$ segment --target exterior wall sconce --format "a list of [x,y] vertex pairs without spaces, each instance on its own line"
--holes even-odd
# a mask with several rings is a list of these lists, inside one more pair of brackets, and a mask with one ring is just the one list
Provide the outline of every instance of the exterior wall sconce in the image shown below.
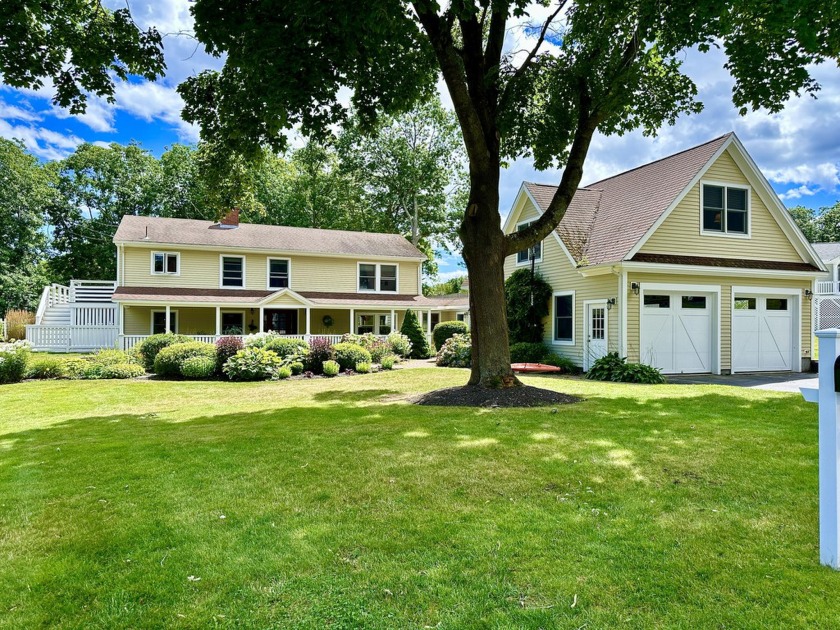
[[806,298],[809,300],[812,300],[813,296],[813,292],[809,289],[805,289],[804,293]]
[[609,298],[606,303],[606,307],[608,311],[612,309],[612,308],[616,303],[616,298]]
[[638,296],[640,292],[640,283],[636,282],[631,282],[631,289],[633,293],[633,294]]

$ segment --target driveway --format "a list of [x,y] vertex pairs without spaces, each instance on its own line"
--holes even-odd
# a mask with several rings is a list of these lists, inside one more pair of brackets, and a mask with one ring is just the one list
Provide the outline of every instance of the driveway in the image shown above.
[[684,375],[668,375],[668,382],[675,384],[705,384],[722,385],[798,393],[800,387],[818,387],[818,378],[814,375],[806,373],[787,373],[765,373],[725,375],[702,374]]

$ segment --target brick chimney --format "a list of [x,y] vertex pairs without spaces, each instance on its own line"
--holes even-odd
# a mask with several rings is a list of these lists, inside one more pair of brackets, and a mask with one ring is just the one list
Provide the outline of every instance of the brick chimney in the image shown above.
[[240,208],[233,208],[230,212],[221,219],[219,223],[220,227],[229,228],[235,228],[239,226],[239,220]]

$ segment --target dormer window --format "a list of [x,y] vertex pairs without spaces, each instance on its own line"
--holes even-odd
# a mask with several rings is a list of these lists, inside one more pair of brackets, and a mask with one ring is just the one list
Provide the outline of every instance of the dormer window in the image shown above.
[[[540,242],[530,248],[517,252],[517,265],[529,264],[532,256],[536,262],[541,261],[541,249],[542,243]],[[524,230],[526,228],[534,222],[532,221],[527,221],[517,225],[517,232]]]
[[701,200],[702,206],[702,231],[706,233],[715,233],[745,236],[749,234],[749,189],[744,187],[725,185],[703,184]]
[[152,274],[157,275],[179,275],[179,254],[171,252],[152,252]]
[[358,263],[358,292],[372,292],[395,293],[398,291],[398,265],[394,264],[362,263]]

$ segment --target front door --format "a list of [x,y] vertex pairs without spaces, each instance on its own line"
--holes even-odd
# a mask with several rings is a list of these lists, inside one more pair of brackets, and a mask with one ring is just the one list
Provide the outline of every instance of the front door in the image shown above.
[[297,334],[298,311],[294,309],[264,309],[264,332],[274,331],[282,335],[292,335]]
[[607,354],[607,312],[606,305],[602,303],[596,304],[587,304],[586,308],[587,314],[587,346],[585,352],[585,369],[588,370],[595,361]]

